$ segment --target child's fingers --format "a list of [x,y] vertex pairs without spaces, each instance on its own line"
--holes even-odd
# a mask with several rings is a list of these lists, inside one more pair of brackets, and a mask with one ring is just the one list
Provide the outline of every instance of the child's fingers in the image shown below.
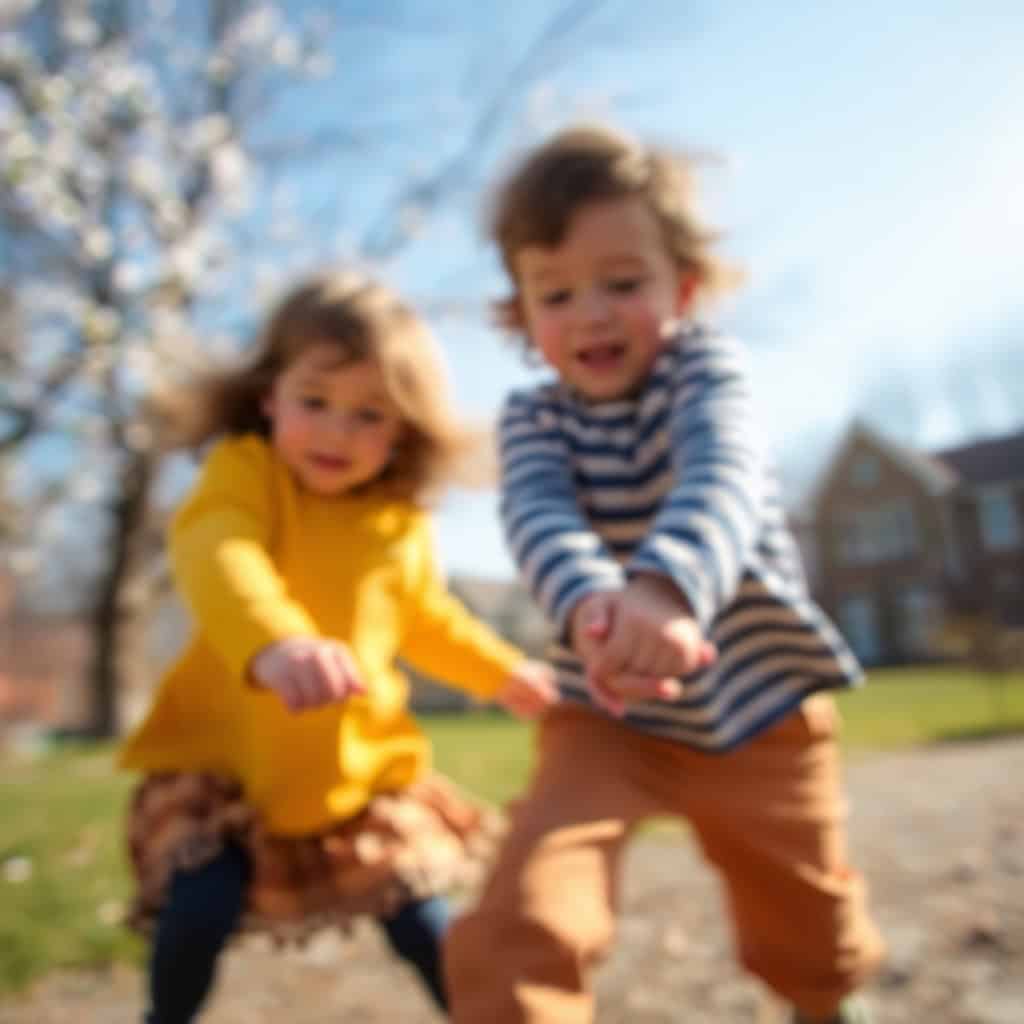
[[545,670],[535,680],[531,690],[539,703],[545,706],[552,704],[558,699],[558,687],[552,672]]
[[531,720],[536,718],[547,708],[548,703],[542,700],[535,694],[524,693],[515,695],[508,701],[506,706],[515,714],[522,719]]
[[595,598],[591,606],[587,607],[583,628],[584,634],[592,639],[603,639],[607,637],[611,629],[612,623],[612,609],[610,599],[606,598]]
[[603,647],[599,648],[587,663],[587,667],[592,677],[597,680],[605,681],[614,679],[629,666],[631,659],[631,653],[625,632],[621,630],[614,630]]
[[704,642],[699,653],[697,669],[702,669],[707,668],[717,660],[717,649],[714,644],[708,642]]
[[626,704],[649,700],[677,700],[682,694],[682,685],[679,680],[673,677],[626,673],[616,677],[613,684],[615,694]]
[[366,690],[354,658],[345,646],[339,644],[334,646],[332,653],[339,673],[338,695],[342,697],[365,694]]
[[587,680],[588,690],[598,706],[602,708],[615,717],[622,717],[625,712],[625,703],[619,695],[607,686],[604,678],[588,673]]
[[300,712],[315,702],[316,686],[314,670],[307,662],[303,661],[291,666],[287,674],[282,694],[283,699],[291,712]]

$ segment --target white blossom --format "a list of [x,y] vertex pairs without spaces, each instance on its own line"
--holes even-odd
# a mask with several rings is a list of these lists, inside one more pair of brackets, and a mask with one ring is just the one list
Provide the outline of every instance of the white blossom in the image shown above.
[[293,67],[297,65],[301,57],[301,49],[296,39],[290,35],[283,35],[274,41],[271,47],[271,57],[280,65],[286,67]]
[[108,306],[95,305],[88,311],[82,325],[82,332],[87,341],[93,345],[101,345],[112,340],[116,336],[121,324],[120,314],[114,309]]
[[4,149],[4,156],[10,161],[26,161],[35,158],[38,154],[38,146],[29,131],[18,131],[5,140]]
[[98,24],[83,11],[71,14],[62,19],[60,25],[61,33],[66,42],[81,47],[87,47],[96,43],[100,36],[100,29]]
[[248,159],[241,147],[235,143],[230,142],[219,146],[211,153],[210,164],[215,188],[225,204],[234,212],[240,212],[247,207],[249,199],[247,184],[249,173]]
[[188,135],[188,144],[191,151],[198,153],[203,153],[224,142],[229,138],[231,131],[231,122],[224,114],[210,114],[199,119],[192,125]]
[[87,227],[83,233],[82,240],[82,253],[90,263],[100,263],[109,259],[113,251],[114,245],[114,240],[110,231],[102,226]]
[[175,246],[169,251],[166,262],[169,272],[187,288],[193,287],[204,271],[205,261],[201,246],[195,238],[190,238]]
[[69,498],[80,503],[91,503],[101,499],[103,492],[103,485],[96,475],[87,470],[72,478],[68,490]]
[[176,196],[168,195],[161,198],[157,205],[155,215],[156,223],[160,231],[168,235],[178,233],[184,226],[187,219],[187,209],[182,201]]
[[126,179],[130,186],[140,197],[155,198],[163,191],[165,180],[164,173],[160,165],[154,160],[147,156],[139,154],[131,158],[126,168]]
[[278,28],[279,24],[279,15],[275,8],[268,3],[255,6],[241,17],[235,27],[234,35],[240,45],[250,48],[258,47],[267,42]]
[[145,281],[145,275],[142,267],[138,261],[120,260],[114,265],[111,276],[114,287],[120,292],[126,294],[136,292],[142,288]]

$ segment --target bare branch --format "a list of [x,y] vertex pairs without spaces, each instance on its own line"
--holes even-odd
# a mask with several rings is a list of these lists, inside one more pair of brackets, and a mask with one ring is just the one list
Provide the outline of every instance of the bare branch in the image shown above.
[[427,178],[402,187],[385,206],[363,238],[362,249],[370,259],[385,260],[393,256],[407,239],[399,214],[408,207],[429,208],[435,205],[442,194],[449,194],[463,184],[487,142],[493,138],[510,108],[554,54],[557,47],[587,18],[603,6],[604,0],[571,0],[555,12],[523,53],[491,91],[480,107],[458,151],[436,168]]
[[13,419],[14,423],[11,429],[0,438],[0,455],[8,453],[34,434],[41,423],[45,420],[49,405],[75,378],[82,364],[82,355],[75,353],[64,358],[49,373],[39,389],[39,396],[31,406],[11,404],[0,404],[0,413]]

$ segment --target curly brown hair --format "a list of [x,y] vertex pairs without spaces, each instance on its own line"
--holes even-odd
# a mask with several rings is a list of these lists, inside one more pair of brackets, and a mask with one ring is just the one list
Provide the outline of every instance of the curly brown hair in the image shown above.
[[277,376],[313,345],[334,345],[343,363],[374,361],[381,370],[387,392],[404,419],[404,430],[393,459],[373,485],[393,497],[423,500],[448,483],[481,483],[490,473],[482,443],[484,434],[460,420],[453,411],[445,366],[439,348],[425,324],[389,287],[357,273],[338,271],[315,275],[292,288],[271,312],[251,356],[241,365],[207,371],[166,395],[161,403],[168,445],[198,448],[218,436],[254,433],[268,438],[271,424],[263,412],[263,402]]
[[[585,124],[566,128],[529,152],[498,185],[489,214],[489,235],[497,243],[505,270],[515,287],[518,283],[516,260],[519,249],[529,245],[556,246],[564,240],[573,216],[583,204],[637,196],[646,202],[659,223],[669,253],[679,269],[691,272],[695,279],[694,299],[707,299],[736,285],[743,275],[711,250],[721,236],[707,225],[697,210],[694,160],[658,147],[643,144],[605,126]],[[519,330],[523,325],[517,286],[512,295],[494,304],[500,325]]]

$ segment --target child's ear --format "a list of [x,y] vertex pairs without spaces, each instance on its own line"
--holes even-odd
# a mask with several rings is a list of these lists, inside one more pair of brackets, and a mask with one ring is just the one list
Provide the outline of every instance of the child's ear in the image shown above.
[[272,391],[264,395],[260,401],[260,410],[266,418],[272,420],[275,413],[275,406],[274,397]]
[[699,281],[697,276],[692,270],[684,270],[679,273],[677,292],[677,303],[679,315],[690,313],[696,298],[697,290]]

